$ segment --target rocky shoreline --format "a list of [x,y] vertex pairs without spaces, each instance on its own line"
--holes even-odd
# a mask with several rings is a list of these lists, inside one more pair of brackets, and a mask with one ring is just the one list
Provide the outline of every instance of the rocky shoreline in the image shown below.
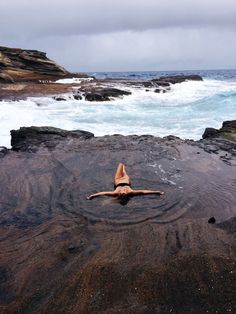
[[[236,268],[235,264],[236,250],[235,242],[236,214],[235,180],[236,168],[236,121],[228,121],[218,130],[208,129],[204,134],[204,139],[196,142],[171,136],[160,138],[148,135],[138,136],[125,136],[119,135],[96,137],[91,133],[83,131],[68,131],[46,127],[22,128],[12,132],[12,149],[2,148],[0,152],[0,253],[0,313],[165,313],[234,313],[236,309],[235,296]],[[150,196],[132,198],[126,205],[104,198],[87,201],[86,196],[97,191],[112,189],[112,179],[118,162],[124,162],[131,177],[134,188],[157,188],[166,192],[163,197]]]
[[[172,135],[162,138],[149,135],[111,136],[95,137],[92,133],[79,130],[70,131],[49,127],[25,127],[11,131],[11,150],[0,146],[0,312],[4,314],[23,313],[90,313],[103,314],[120,313],[124,314],[209,313],[236,313],[236,273],[236,247],[235,242],[236,220],[236,121],[224,121],[221,130],[207,128],[200,141],[184,140]],[[147,81],[139,80],[98,80],[79,73],[71,73],[46,57],[44,52],[0,47],[0,100],[11,101],[43,96],[52,97],[57,101],[63,101],[66,94],[74,99],[101,102],[131,95],[131,89],[140,89],[146,92],[166,93],[176,84],[187,80],[202,81],[200,76],[169,76]],[[131,198],[125,204],[116,199],[101,198],[88,201],[85,197],[100,190],[112,190],[114,172],[119,162],[124,162],[134,188],[160,189],[166,193],[162,196],[143,196]],[[65,85],[56,81],[70,78]]]
[[[72,73],[67,70],[53,61],[47,58],[46,53],[40,51],[3,47],[0,46],[0,100],[20,100],[29,97],[36,97],[47,96],[59,101],[66,99],[62,94],[71,94],[73,99],[79,100],[83,99],[90,102],[96,101],[99,102],[108,101],[132,94],[131,89],[142,89],[146,92],[163,93],[170,91],[172,86],[178,83],[182,83],[186,81],[200,81],[203,79],[198,75],[188,75],[166,76],[150,80],[98,79],[91,77],[83,73]],[[72,79],[70,83],[62,83],[63,79]]]
[[165,93],[171,90],[171,86],[175,84],[191,80],[196,81],[202,81],[201,77],[197,75],[183,75],[172,77],[173,76],[159,77],[161,78],[147,81],[139,80],[104,79],[87,78],[86,75],[83,75],[77,82],[62,84],[63,83],[47,82],[23,82],[11,84],[0,84],[0,100],[18,100],[25,99],[28,97],[38,97],[45,96],[52,97],[56,100],[61,101],[66,100],[65,94],[70,94],[73,99],[80,100],[84,99],[84,100],[89,102],[98,101],[96,102],[110,101],[124,96],[128,96],[132,94],[132,89],[141,89],[148,93],[148,92],[161,93]]
[[[144,135],[140,138],[153,138],[161,141],[182,144],[186,144],[199,147],[208,153],[213,153],[217,155],[225,162],[229,165],[236,166],[235,158],[236,154],[236,120],[231,121],[224,121],[220,129],[206,128],[202,136],[202,139],[197,141],[189,140],[182,140],[181,138],[171,135],[161,138],[156,138],[150,135]],[[11,150],[16,151],[20,151],[37,152],[40,146],[44,146],[47,148],[55,148],[60,142],[69,138],[74,139],[78,138],[89,139],[94,137],[94,134],[90,132],[78,130],[72,131],[68,131],[52,127],[22,127],[18,130],[11,130]],[[2,147],[2,151],[8,152],[7,147]],[[115,138],[119,135],[114,135],[109,138]],[[139,136],[134,135],[135,139]],[[125,136],[128,138],[133,136]]]

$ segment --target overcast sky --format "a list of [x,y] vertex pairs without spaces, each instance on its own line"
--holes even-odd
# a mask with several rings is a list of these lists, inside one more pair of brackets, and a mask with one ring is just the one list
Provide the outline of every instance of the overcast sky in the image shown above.
[[7,46],[41,50],[47,52],[49,57],[73,71],[120,71],[153,70],[216,69],[236,69],[236,0],[98,0],[0,0],[0,45]]

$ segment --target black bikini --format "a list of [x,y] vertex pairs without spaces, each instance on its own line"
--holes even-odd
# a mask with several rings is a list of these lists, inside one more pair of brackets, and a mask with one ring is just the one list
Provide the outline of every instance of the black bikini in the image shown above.
[[120,186],[131,186],[131,184],[127,183],[120,183],[116,185],[114,185],[114,189],[115,189]]

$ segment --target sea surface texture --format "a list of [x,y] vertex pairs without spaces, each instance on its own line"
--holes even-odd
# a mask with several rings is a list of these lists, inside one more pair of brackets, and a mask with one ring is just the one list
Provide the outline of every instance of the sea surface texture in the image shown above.
[[2,101],[0,107],[0,119],[1,123],[0,136],[0,146],[10,147],[10,130],[17,129],[22,126],[52,126],[70,130],[80,129],[92,132],[97,136],[109,134],[137,135],[148,134],[159,136],[175,135],[185,139],[200,139],[206,127],[212,127],[219,128],[224,120],[231,120],[236,118],[236,70],[211,70],[205,71],[131,72],[88,73],[98,78],[106,78],[145,79],[153,79],[165,75],[190,74],[200,74],[205,81],[190,81],[171,86],[171,90],[164,94],[154,93],[154,89],[148,91],[138,88],[129,88],[133,95],[107,102],[88,102],[84,100],[74,100],[70,95],[66,95],[66,100],[58,102],[49,97],[33,97],[18,101]]

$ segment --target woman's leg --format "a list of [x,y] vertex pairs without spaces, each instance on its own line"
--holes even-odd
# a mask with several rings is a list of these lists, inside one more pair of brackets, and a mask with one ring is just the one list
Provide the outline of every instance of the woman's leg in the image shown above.
[[115,180],[118,179],[123,176],[123,172],[124,164],[123,163],[119,163],[119,164],[116,171],[115,176]]
[[130,179],[127,173],[126,174],[125,165],[123,163],[119,163],[119,165],[118,165],[114,180],[115,185],[119,184],[120,183],[126,183],[130,184]]

